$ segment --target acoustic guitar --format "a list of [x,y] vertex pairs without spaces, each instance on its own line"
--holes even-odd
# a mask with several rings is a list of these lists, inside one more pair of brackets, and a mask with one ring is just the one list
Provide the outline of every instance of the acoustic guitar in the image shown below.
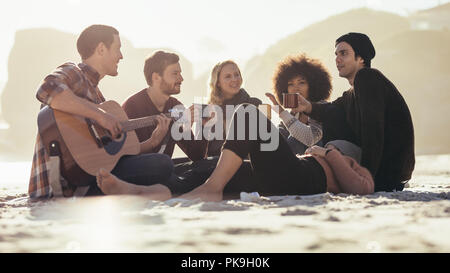
[[[92,120],[79,116],[56,110],[46,106],[41,109],[38,115],[38,126],[40,135],[47,152],[51,156],[60,156],[60,170],[63,177],[73,186],[85,186],[89,185],[99,169],[103,168],[110,172],[113,169],[121,157],[125,155],[135,155],[140,153],[140,143],[134,130],[145,127],[157,125],[156,116],[152,116],[129,120],[127,115],[120,105],[114,101],[107,101],[99,104],[99,108],[117,117],[121,124],[123,129],[121,134],[118,138],[114,139],[109,132]],[[171,113],[167,113],[166,116],[175,120],[179,119],[182,113],[175,113],[173,118]]]

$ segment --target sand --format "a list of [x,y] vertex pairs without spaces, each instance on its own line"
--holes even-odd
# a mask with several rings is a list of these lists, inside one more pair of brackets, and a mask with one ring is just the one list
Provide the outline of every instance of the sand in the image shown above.
[[[450,155],[417,156],[417,166],[408,188],[401,192],[381,193],[364,196],[328,193],[310,196],[275,196],[217,202],[203,202],[196,200],[171,199],[165,202],[157,202],[134,196],[110,196],[86,198],[57,199],[46,202],[30,202],[26,193],[26,181],[22,178],[21,184],[1,181],[0,188],[0,252],[201,252],[248,252],[252,253],[271,252],[450,252]],[[29,169],[24,169],[22,175],[26,177]]]

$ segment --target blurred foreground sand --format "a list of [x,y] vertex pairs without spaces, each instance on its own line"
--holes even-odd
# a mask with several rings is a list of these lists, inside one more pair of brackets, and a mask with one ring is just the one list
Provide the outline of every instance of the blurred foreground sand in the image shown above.
[[[0,252],[252,252],[450,252],[450,155],[417,156],[417,166],[408,188],[401,192],[375,194],[366,196],[322,194],[311,196],[282,196],[262,197],[250,202],[235,200],[216,202],[206,202],[172,199],[165,202],[156,202],[133,196],[110,196],[89,198],[65,199],[33,203],[28,200],[25,183],[8,183],[0,180]],[[24,166],[23,177],[28,177],[29,169]]]

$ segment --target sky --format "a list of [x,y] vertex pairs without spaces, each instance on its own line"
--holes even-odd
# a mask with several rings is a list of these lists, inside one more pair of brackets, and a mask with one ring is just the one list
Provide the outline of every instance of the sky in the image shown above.
[[443,0],[398,0],[394,1],[386,0],[316,0],[312,1],[294,0],[229,0],[225,1],[209,0],[166,0],[162,1],[146,0],[130,0],[126,1],[110,0],[41,0],[37,1],[23,0],[1,1],[0,18],[0,28],[2,39],[0,46],[0,93],[7,78],[7,62],[9,53],[13,45],[15,32],[20,29],[48,27],[72,33],[77,35],[87,26],[98,23],[112,25],[118,29],[122,37],[130,40],[135,47],[166,47],[171,48],[182,54],[193,62],[195,76],[209,70],[217,62],[227,59],[233,59],[242,65],[253,56],[263,53],[267,48],[283,38],[327,17],[353,9],[364,7],[391,12],[405,16],[414,12],[448,2]]

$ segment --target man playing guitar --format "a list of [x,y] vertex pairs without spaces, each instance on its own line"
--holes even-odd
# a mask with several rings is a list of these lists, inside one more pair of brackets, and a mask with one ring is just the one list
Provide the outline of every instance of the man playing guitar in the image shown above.
[[[123,57],[120,50],[121,46],[119,32],[113,27],[102,25],[93,25],[86,28],[80,35],[77,41],[77,48],[82,60],[81,64],[67,63],[60,66],[45,78],[39,87],[36,96],[38,100],[56,112],[59,111],[91,120],[108,131],[112,138],[120,138],[123,131],[123,123],[114,115],[102,109],[101,105],[105,100],[98,87],[99,82],[105,75],[116,76],[119,62]],[[83,181],[87,186],[79,187],[69,182],[70,178],[59,175],[59,163],[55,165],[52,161],[51,150],[44,145],[43,136],[38,134],[36,142],[28,191],[31,198],[47,198],[58,195],[56,191],[67,197],[75,195],[81,196],[102,194],[96,184],[95,173],[91,176],[89,181]],[[148,150],[147,146],[152,144],[150,138],[135,148],[133,154],[121,157],[111,173],[131,183],[142,185],[153,185],[157,190],[152,199],[165,199],[171,193],[167,188],[155,183],[164,183],[172,174],[173,164],[169,156],[162,154],[151,154],[139,153]],[[171,121],[169,118],[158,117],[158,126],[160,131],[166,131]]]

